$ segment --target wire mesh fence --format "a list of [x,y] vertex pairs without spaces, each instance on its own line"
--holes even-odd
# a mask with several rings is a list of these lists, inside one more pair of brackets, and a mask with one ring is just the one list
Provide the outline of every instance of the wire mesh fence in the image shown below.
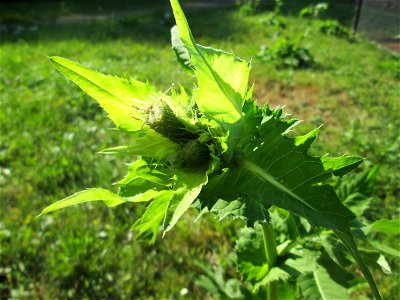
[[362,33],[368,37],[377,40],[387,41],[392,40],[399,40],[400,30],[400,1],[396,0],[363,0],[361,3],[359,20],[355,30]]

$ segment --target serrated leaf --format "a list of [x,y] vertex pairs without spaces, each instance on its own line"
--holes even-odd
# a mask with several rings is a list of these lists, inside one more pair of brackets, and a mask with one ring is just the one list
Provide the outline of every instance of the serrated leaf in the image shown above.
[[157,237],[160,228],[160,224],[163,222],[170,200],[174,193],[170,190],[165,190],[155,199],[148,205],[145,212],[142,216],[131,228],[137,233],[137,239],[144,239],[149,240],[150,243],[154,243]]
[[186,50],[194,67],[198,85],[198,89],[193,90],[193,97],[200,111],[208,118],[217,122],[222,125],[229,134],[228,139],[228,150],[226,155],[229,160],[233,153],[233,147],[236,143],[241,133],[243,125],[241,121],[242,115],[242,108],[247,92],[247,87],[250,69],[249,64],[233,55],[223,51],[197,45],[193,37],[184,14],[177,0],[170,0],[175,18],[178,32],[181,41]]
[[267,208],[274,205],[304,217],[312,224],[325,227],[334,230],[356,260],[369,283],[376,298],[381,299],[375,283],[367,267],[359,254],[350,231],[349,222],[355,218],[354,214],[341,203],[332,186],[323,183],[334,174],[342,175],[358,166],[364,160],[359,157],[342,156],[338,158],[322,157],[312,157],[307,153],[317,134],[317,129],[304,136],[291,138],[286,135],[295,124],[295,120],[289,121],[281,120],[282,111],[279,109],[271,111],[267,106],[263,111],[264,116],[257,133],[244,150],[242,159],[238,161],[236,168],[232,168],[219,175],[213,177],[200,198],[210,203],[210,199],[222,199],[229,201],[240,200],[243,194],[252,199],[256,199]]
[[244,205],[242,201],[230,201],[230,202],[220,199],[212,206],[210,212],[213,213],[219,220],[223,220],[224,218],[231,217],[234,219],[237,218],[243,218],[245,214],[244,209]]
[[202,211],[203,214],[207,212],[213,213],[219,220],[230,217],[234,219],[246,219],[249,226],[253,226],[255,222],[260,221],[269,221],[269,216],[268,207],[266,207],[257,199],[253,199],[249,197],[243,197],[241,200],[227,201],[220,199],[213,203],[209,202],[208,203],[204,202],[200,205],[203,210]]
[[349,221],[355,218],[354,214],[341,203],[331,186],[322,184],[327,179],[334,174],[339,174],[354,168],[361,163],[362,158],[345,156],[337,158],[325,157],[312,157],[307,153],[319,130],[315,130],[304,136],[293,138],[284,136],[296,122],[280,120],[280,111],[267,111],[258,130],[259,138],[255,137],[244,151],[243,160],[238,162],[238,166],[230,169],[219,175],[213,177],[203,193],[204,199],[223,199],[227,201],[232,201],[244,198],[248,198],[255,202],[259,201],[267,210],[272,204],[304,217],[313,224],[339,230],[347,230]]
[[320,253],[312,251],[305,249],[301,249],[301,251],[295,250],[291,252],[293,253],[283,261],[271,268],[265,277],[254,286],[256,290],[274,281],[286,281],[292,277],[296,277],[307,272],[315,270]]
[[208,94],[212,94],[211,98],[200,93],[195,100],[201,111],[211,118],[219,122],[226,123],[234,123],[241,118],[241,111],[244,99],[247,89],[247,85],[249,70],[248,64],[246,62],[239,60],[234,56],[220,50],[198,46],[193,37],[184,14],[177,0],[170,0],[175,18],[178,32],[182,44],[187,50],[190,57],[190,60],[195,68],[195,72],[199,85],[199,89]]
[[127,197],[134,197],[138,195],[142,194],[148,191],[159,191],[168,190],[173,183],[173,175],[170,170],[165,166],[161,164],[155,163],[154,164],[150,163],[144,159],[141,158],[129,165],[129,170],[127,175],[121,180],[117,183],[120,188],[120,195]]
[[169,204],[168,211],[164,223],[165,232],[169,231],[176,223],[179,219],[189,208],[196,199],[200,192],[203,186],[207,183],[208,179],[207,170],[201,170],[194,172],[193,171],[189,172],[185,170],[179,170],[178,168],[175,172],[175,183],[173,191],[173,196]]
[[109,75],[104,75],[83,66],[70,60],[63,58],[54,56],[49,58],[57,69],[81,88],[86,93],[98,102],[101,106],[108,114],[111,120],[121,129],[129,131],[137,131],[142,129],[144,123],[140,119],[140,114],[137,108],[144,108],[149,104],[153,102],[152,96],[157,92],[150,84],[140,82],[132,78],[128,80]]
[[133,229],[138,231],[139,238],[144,239],[148,238],[153,243],[158,233],[158,228],[162,223],[164,233],[172,228],[183,214],[187,211],[200,192],[202,187],[208,181],[207,170],[185,169],[172,168],[172,167],[157,163],[151,163],[144,159],[140,158],[129,166],[129,172],[122,180],[117,183],[120,187],[120,194],[134,202],[141,202],[153,200],[148,206],[145,213],[135,224]]
[[126,202],[127,200],[116,194],[104,189],[98,188],[91,188],[93,189],[88,189],[74,194],[62,200],[56,202],[42,210],[42,211],[38,217],[39,217],[50,212],[55,211],[60,209],[78,204],[95,201],[101,201],[105,203],[108,207],[113,207]]

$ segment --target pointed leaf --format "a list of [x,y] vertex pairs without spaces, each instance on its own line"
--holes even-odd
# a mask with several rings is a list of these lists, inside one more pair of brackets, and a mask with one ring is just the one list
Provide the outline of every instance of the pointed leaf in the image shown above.
[[169,190],[173,182],[173,175],[169,169],[163,165],[155,163],[156,164],[152,164],[141,158],[130,165],[128,174],[121,180],[117,183],[120,188],[120,194],[125,197],[135,197],[148,191],[160,191]]
[[336,174],[353,169],[362,162],[363,158],[344,156],[338,158],[322,157],[313,157],[308,154],[308,150],[315,138],[318,130],[315,130],[304,136],[294,138],[290,138],[285,135],[296,122],[280,120],[280,111],[267,111],[258,130],[260,138],[253,138],[245,150],[242,161],[239,161],[238,166],[227,170],[223,173],[212,178],[203,193],[205,202],[211,199],[223,199],[227,201],[232,201],[245,198],[241,195],[246,195],[253,203],[258,202],[267,210],[272,204],[306,218],[315,225],[343,231],[348,229],[348,222],[355,218],[354,214],[341,203],[331,186],[323,184],[323,181]]
[[139,220],[133,225],[132,229],[137,232],[137,239],[148,239],[150,243],[154,243],[157,237],[160,226],[165,217],[165,213],[173,193],[174,192],[166,190],[149,204],[145,212]]
[[189,53],[190,59],[195,68],[195,73],[197,77],[199,88],[194,93],[195,100],[200,110],[209,118],[213,119],[223,125],[236,123],[241,117],[241,110],[247,90],[247,85],[250,68],[247,63],[237,58],[233,55],[222,51],[204,47],[197,45],[193,37],[184,14],[177,0],[171,0],[171,3],[176,21],[179,36],[182,43]]
[[152,97],[156,92],[154,88],[148,84],[140,82],[132,78],[128,80],[108,75],[101,74],[72,61],[59,57],[50,57],[51,61],[59,71],[75,83],[86,93],[98,102],[104,110],[106,110],[111,120],[120,128],[124,130],[133,131],[140,130],[143,126],[143,121],[140,120],[141,117],[138,108],[145,108],[148,104],[153,102]]
[[400,219],[391,219],[393,220],[386,219],[382,219],[377,221],[376,221],[370,225],[362,228],[363,232],[366,234],[368,234],[372,232],[378,232],[387,234],[392,235],[399,235],[400,233]]
[[195,172],[189,172],[182,170],[175,170],[176,182],[174,188],[173,196],[169,204],[168,210],[164,224],[165,232],[169,231],[176,223],[183,214],[188,210],[191,205],[196,199],[200,192],[202,188],[207,182],[208,178],[206,170],[202,170]]
[[41,216],[50,212],[57,210],[74,205],[87,202],[96,201],[103,201],[107,206],[112,207],[116,206],[123,203],[127,201],[127,200],[123,198],[116,194],[104,189],[98,188],[91,188],[93,189],[88,189],[77,193],[64,199],[57,202],[47,207],[43,210],[39,216]]
[[343,232],[335,231],[336,234],[340,239],[354,258],[359,266],[364,276],[367,280],[369,284],[376,299],[379,300],[381,299],[381,297],[375,282],[367,266],[359,252],[357,248],[357,246],[349,230],[348,232]]

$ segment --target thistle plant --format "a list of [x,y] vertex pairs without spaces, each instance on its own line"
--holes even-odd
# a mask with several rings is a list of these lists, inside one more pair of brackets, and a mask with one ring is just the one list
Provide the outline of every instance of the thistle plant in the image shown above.
[[280,108],[271,109],[267,104],[261,109],[252,98],[252,87],[248,87],[250,64],[231,53],[199,45],[195,42],[184,14],[177,0],[170,0],[177,25],[172,30],[172,44],[179,63],[188,74],[196,77],[197,84],[190,94],[183,87],[178,90],[173,87],[166,93],[157,90],[148,83],[98,73],[72,61],[59,57],[49,58],[55,67],[99,103],[119,130],[126,131],[132,136],[132,144],[107,149],[102,152],[109,154],[128,154],[134,159],[129,165],[127,175],[117,183],[119,190],[117,194],[101,188],[86,189],[43,209],[41,215],[69,206],[90,201],[102,201],[110,207],[121,205],[146,205],[145,213],[132,225],[136,238],[154,242],[159,234],[169,232],[190,207],[197,207],[202,213],[211,212],[221,219],[228,216],[246,220],[248,227],[239,239],[238,250],[239,270],[243,277],[253,283],[252,294],[256,296],[259,288],[266,289],[270,299],[278,299],[276,281],[294,275],[282,266],[286,264],[305,280],[311,280],[312,269],[304,267],[304,259],[310,259],[306,251],[299,251],[299,234],[285,241],[278,237],[274,228],[277,218],[285,218],[293,232],[306,226],[309,233],[318,233],[320,227],[329,233],[329,239],[341,241],[341,247],[347,249],[368,281],[376,298],[380,298],[377,287],[355,243],[350,225],[357,217],[338,197],[333,187],[326,182],[333,176],[342,176],[354,169],[364,160],[360,157],[343,155],[339,157],[321,156],[312,156],[307,152],[318,134],[318,128],[305,135],[293,137],[289,134],[299,121],[287,118]]

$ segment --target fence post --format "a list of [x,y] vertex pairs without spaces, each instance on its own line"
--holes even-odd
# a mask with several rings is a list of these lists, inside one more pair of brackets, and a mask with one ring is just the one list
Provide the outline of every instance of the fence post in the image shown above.
[[361,12],[362,4],[363,4],[363,0],[358,0],[357,5],[356,15],[355,18],[353,26],[353,34],[355,34],[358,28],[359,20]]

